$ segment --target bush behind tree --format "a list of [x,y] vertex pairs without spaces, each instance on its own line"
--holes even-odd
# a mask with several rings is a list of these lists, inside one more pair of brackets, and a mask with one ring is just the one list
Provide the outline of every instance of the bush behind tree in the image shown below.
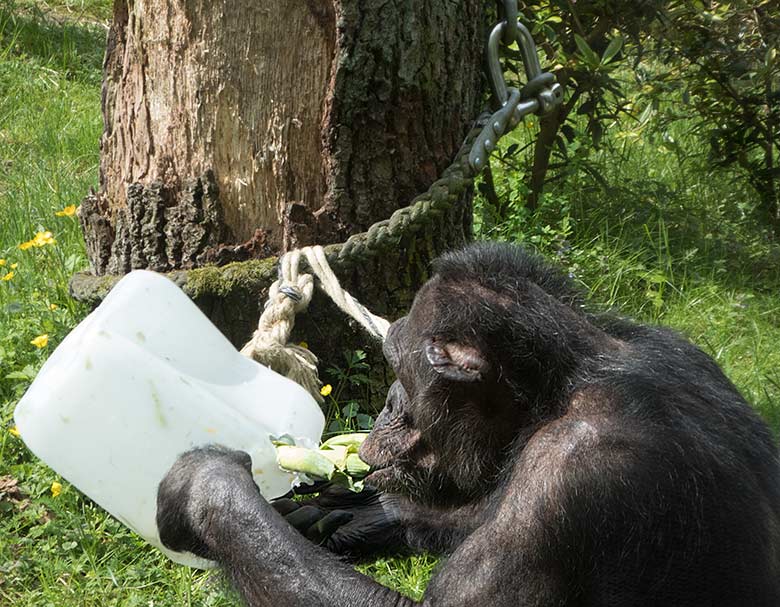
[[758,194],[757,216],[777,233],[780,229],[780,76],[780,10],[775,0],[738,0],[727,3],[686,0],[669,4],[649,34],[652,48],[661,65],[671,66],[669,70],[658,74],[655,82],[649,82],[652,98],[664,97],[670,84],[681,89],[686,106],[677,115],[691,120],[709,141],[710,159],[715,165],[736,167]]
[[[653,127],[666,137],[665,145],[675,145],[668,135],[670,124],[682,122],[706,140],[712,166],[731,167],[757,191],[756,217],[764,224],[780,230],[778,203],[778,155],[780,151],[780,49],[780,11],[772,8],[775,0],[742,0],[728,4],[695,0],[629,2],[617,0],[552,0],[522,5],[522,14],[552,69],[566,89],[566,100],[559,109],[539,121],[534,137],[503,149],[499,162],[522,173],[524,205],[532,212],[538,207],[545,185],[585,172],[606,188],[608,183],[590,156],[604,144],[604,130],[627,119],[642,128],[653,117]],[[489,170],[482,188],[498,219],[505,219],[509,210],[508,200],[498,197]]]

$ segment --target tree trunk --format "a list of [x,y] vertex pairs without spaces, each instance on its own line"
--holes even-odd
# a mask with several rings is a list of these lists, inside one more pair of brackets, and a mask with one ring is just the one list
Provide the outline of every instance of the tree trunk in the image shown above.
[[[104,66],[103,111],[99,191],[85,198],[80,211],[93,276],[118,275],[139,267],[168,272],[266,257],[306,244],[339,242],[381,220],[428,188],[450,163],[480,108],[482,97],[482,56],[488,18],[479,0],[403,0],[392,3],[376,0],[206,2],[202,0],[116,0]],[[445,249],[470,238],[470,189],[449,213],[437,219],[432,230],[404,237],[397,247],[339,274],[346,287],[369,307],[392,318],[407,308],[416,289],[427,276],[430,260]],[[176,278],[237,346],[247,340],[257,319],[267,283],[273,272],[268,267],[231,265],[216,280],[212,271]],[[340,313],[320,295],[299,324],[299,333],[327,363],[338,363],[341,350],[362,347],[366,340],[356,332],[345,332]],[[83,275],[71,283],[74,296],[92,300],[113,278],[87,280]]]
[[101,141],[100,192],[87,198],[81,212],[93,273],[119,273],[136,268],[167,270],[267,255],[306,244],[340,241],[405,205],[436,178],[451,159],[478,110],[481,89],[480,72],[485,18],[481,1],[472,0],[387,3],[369,0],[336,0],[332,2],[269,0],[225,3],[161,0],[117,0],[106,53],[103,93],[104,134]]

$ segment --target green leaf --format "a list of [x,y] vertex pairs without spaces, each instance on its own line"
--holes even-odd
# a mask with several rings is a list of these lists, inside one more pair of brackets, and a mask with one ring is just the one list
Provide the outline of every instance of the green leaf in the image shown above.
[[345,418],[349,419],[356,416],[359,411],[359,407],[358,403],[354,402],[350,402],[342,408],[342,413]]
[[655,112],[655,109],[652,104],[649,104],[641,113],[638,121],[640,126],[644,126],[652,117]]
[[5,375],[5,379],[13,379],[24,380],[31,379],[31,377],[23,372],[18,371],[14,371]]
[[351,476],[357,476],[359,477],[364,476],[370,471],[370,466],[361,460],[357,454],[351,454],[346,457],[345,468],[346,472]]
[[618,35],[612,39],[602,55],[601,63],[606,64],[610,62],[617,54],[622,48],[624,42],[622,36]]
[[354,433],[340,434],[330,438],[322,443],[320,448],[323,449],[333,448],[335,446],[344,446],[348,447],[351,453],[356,453],[360,446],[367,436],[367,433]]
[[[333,462],[318,451],[293,446],[281,445],[276,447],[277,462],[283,469],[292,471],[301,472],[316,478],[330,479],[336,468]],[[343,451],[346,458],[346,447]]]
[[363,413],[359,413],[356,417],[357,418],[358,426],[361,430],[368,430],[372,429],[373,425],[373,418],[369,415]]
[[587,65],[594,67],[598,66],[600,62],[598,55],[591,49],[587,42],[582,36],[575,34],[574,36],[576,44]]
[[336,468],[343,471],[346,467],[349,450],[347,446],[334,446],[327,449],[319,449],[317,452],[326,458],[334,464]]
[[575,42],[581,54],[586,55],[589,51],[592,52],[587,42],[583,37],[575,33],[574,36]]
[[286,445],[289,446],[295,446],[295,439],[289,434],[286,433],[279,436],[270,435],[270,439],[272,443],[276,446]]

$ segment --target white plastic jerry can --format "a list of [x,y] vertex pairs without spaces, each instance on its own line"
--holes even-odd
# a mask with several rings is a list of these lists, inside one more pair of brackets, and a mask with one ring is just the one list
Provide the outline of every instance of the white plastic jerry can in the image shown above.
[[134,271],[123,278],[96,309],[64,339],[47,361],[15,410],[15,421],[22,438],[32,452],[89,497],[176,562],[203,567],[209,563],[188,553],[174,553],[161,545],[156,524],[156,497],[158,484],[179,455],[192,447],[215,443],[250,453],[254,480],[265,498],[278,497],[290,489],[294,476],[279,469],[270,436],[292,435],[298,443],[317,445],[324,428],[324,416],[314,399],[301,386],[240,354],[196,306],[171,280],[150,271]]

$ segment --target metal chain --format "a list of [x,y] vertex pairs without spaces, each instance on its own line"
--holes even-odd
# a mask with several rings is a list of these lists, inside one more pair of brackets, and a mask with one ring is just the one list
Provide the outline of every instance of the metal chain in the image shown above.
[[[453,207],[483,168],[498,139],[517,125],[524,116],[532,113],[547,114],[562,102],[563,89],[552,73],[542,71],[535,44],[529,31],[517,18],[518,8],[517,0],[501,0],[502,20],[494,26],[489,37],[487,51],[488,75],[497,110],[492,113],[484,113],[478,118],[451,164],[426,192],[415,198],[409,206],[397,210],[387,219],[375,223],[365,232],[351,235],[346,242],[325,247],[329,264],[348,267],[361,263],[366,259],[397,245],[404,235],[417,232]],[[526,76],[526,83],[521,90],[506,85],[500,60],[499,45],[501,41],[506,47],[516,42],[520,50]]]
[[[495,148],[497,140],[521,121],[524,116],[533,113],[545,115],[562,103],[563,95],[563,88],[556,80],[554,74],[542,71],[534,41],[528,29],[517,19],[518,13],[517,0],[502,0],[502,20],[494,26],[488,38],[487,53],[487,72],[496,110],[483,132],[479,135],[469,156],[469,163],[476,174],[484,167],[491,151]],[[523,62],[526,78],[526,83],[521,90],[507,86],[500,58],[499,45],[500,41],[506,46],[517,43]]]
[[518,22],[519,16],[518,4],[517,0],[499,0],[499,15],[503,21],[507,23],[507,27],[504,32],[503,39],[504,46],[510,46],[517,38],[519,34],[516,26]]

